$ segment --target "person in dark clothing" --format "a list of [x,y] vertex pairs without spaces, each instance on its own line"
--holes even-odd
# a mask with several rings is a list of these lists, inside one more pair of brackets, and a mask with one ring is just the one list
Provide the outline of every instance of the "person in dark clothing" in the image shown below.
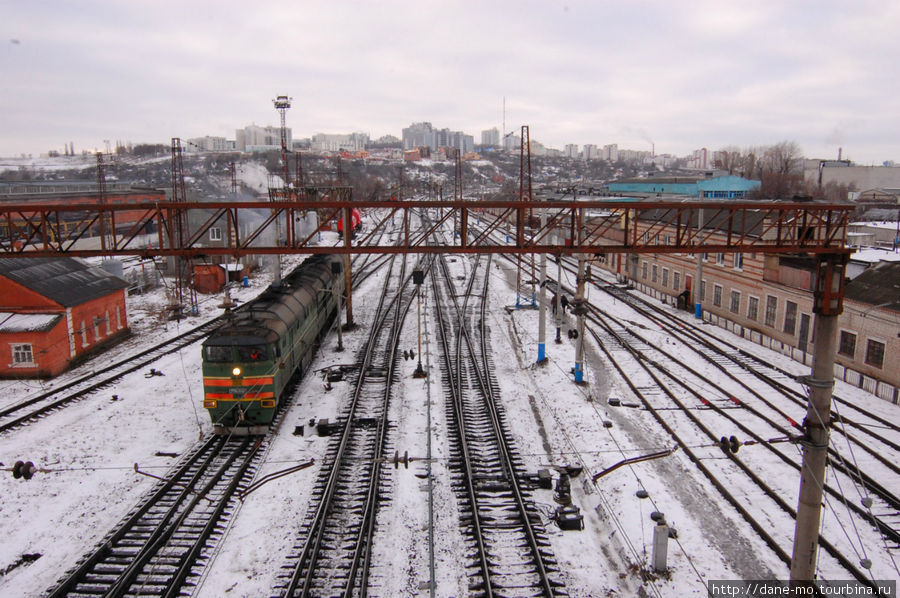
[[560,302],[563,313],[565,313],[567,310],[569,303],[569,302],[566,295],[562,295],[561,298]]

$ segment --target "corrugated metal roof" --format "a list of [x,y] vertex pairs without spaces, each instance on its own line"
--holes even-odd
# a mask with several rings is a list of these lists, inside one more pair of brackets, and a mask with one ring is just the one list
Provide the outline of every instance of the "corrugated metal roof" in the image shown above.
[[883,261],[866,270],[847,284],[845,291],[845,297],[855,301],[896,311],[900,311],[900,262]]
[[66,307],[72,307],[128,287],[127,282],[81,260],[72,258],[0,258],[0,276],[4,276]]
[[0,332],[27,332],[31,331],[40,332],[50,331],[62,318],[62,314],[22,314],[6,312],[0,312]]

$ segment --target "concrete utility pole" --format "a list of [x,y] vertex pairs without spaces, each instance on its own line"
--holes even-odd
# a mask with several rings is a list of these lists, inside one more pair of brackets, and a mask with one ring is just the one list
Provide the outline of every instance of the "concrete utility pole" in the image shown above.
[[[539,322],[538,351],[537,362],[542,364],[546,359],[546,285],[547,281],[546,274],[546,253],[541,253],[540,270],[539,295]],[[543,231],[546,226],[546,210],[541,208],[540,212],[541,230]]]
[[[585,254],[579,254],[576,297],[572,300],[573,308],[572,312],[577,316],[577,323],[576,356],[574,370],[574,382],[581,385],[584,381],[584,338],[585,316],[587,312],[585,290]],[[577,240],[580,246],[583,240],[583,234],[582,217],[583,211],[579,210],[577,222]]]
[[[692,290],[694,298],[695,308],[695,317],[702,320],[702,297],[701,293],[702,285],[702,267],[703,259],[705,254],[701,253],[697,253],[697,268],[695,286]],[[698,214],[697,231],[697,237],[699,241],[699,233],[703,226],[703,210],[701,207]]]
[[842,310],[845,269],[848,255],[844,254],[828,254],[819,257],[814,299],[815,329],[812,372],[804,381],[809,388],[809,401],[807,414],[803,423],[804,434],[802,438],[803,458],[790,576],[791,587],[809,586],[814,579],[816,570],[818,542],[831,420],[830,415],[832,392],[834,382],[833,373],[837,339],[838,317]]

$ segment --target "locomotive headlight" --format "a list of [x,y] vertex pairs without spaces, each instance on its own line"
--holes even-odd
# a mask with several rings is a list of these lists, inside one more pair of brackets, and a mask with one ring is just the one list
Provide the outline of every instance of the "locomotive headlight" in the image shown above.
[[234,367],[232,371],[233,376],[240,376],[242,371],[240,367]]

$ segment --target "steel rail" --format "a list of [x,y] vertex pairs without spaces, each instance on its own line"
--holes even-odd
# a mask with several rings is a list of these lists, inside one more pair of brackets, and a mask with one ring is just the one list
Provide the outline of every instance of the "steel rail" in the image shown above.
[[[497,398],[487,378],[491,369],[488,359],[486,320],[487,291],[489,282],[489,265],[484,268],[484,283],[480,293],[480,341],[478,347],[482,354],[476,355],[475,346],[466,325],[466,312],[476,275],[472,273],[461,307],[454,293],[447,267],[442,259],[442,271],[456,310],[457,331],[455,337],[455,371],[449,360],[447,366],[450,379],[456,381],[451,385],[452,407],[458,422],[460,447],[463,454],[464,479],[469,500],[473,510],[472,519],[479,551],[479,560],[483,573],[484,590],[487,596],[495,595],[490,564],[483,539],[487,529],[481,527],[479,511],[480,500],[472,482],[474,476],[466,433],[467,427],[461,389],[462,361],[471,361],[490,423],[493,442],[499,453],[501,467],[508,482],[524,535],[530,552],[542,595],[551,596],[556,594],[544,561],[544,557],[532,527],[530,515],[519,487],[516,471],[497,407]],[[440,301],[436,301],[439,311],[439,326],[446,361],[451,353],[446,337]],[[438,294],[437,282],[435,277],[433,284]],[[468,346],[468,351],[463,355],[463,346]],[[502,595],[502,588],[495,590]]]
[[[357,405],[360,400],[364,373],[374,357],[376,334],[380,328],[373,323],[366,346],[365,352],[361,361],[359,378],[347,410],[347,420],[343,427],[336,451],[328,476],[323,494],[320,499],[310,526],[306,542],[289,581],[282,594],[286,596],[294,596],[302,582],[302,595],[307,596],[312,583],[317,556],[320,549],[325,528],[325,520],[329,511],[338,483],[341,462],[343,454],[349,444],[352,431],[351,421]],[[385,308],[394,263],[391,262],[385,280],[376,310],[376,323]],[[301,575],[305,566],[307,573],[301,580]]]
[[[627,292],[611,287],[595,284],[595,287],[629,304],[631,308],[675,335],[689,337],[698,344],[688,346],[703,357],[702,352],[697,349],[697,345],[704,347],[775,389],[795,404],[805,409],[807,402],[806,396],[769,375],[738,360],[734,355],[722,350],[717,344],[723,345],[742,355],[748,356],[758,365],[777,371],[799,384],[804,383],[798,377],[772,365],[727,341],[716,337],[707,331],[693,327],[686,327],[678,320],[673,322],[670,315]],[[865,424],[832,411],[831,415],[834,422],[840,422],[864,432],[892,449],[900,451],[899,444],[870,429]],[[896,473],[900,473],[900,466],[886,458],[867,443],[861,441],[842,429],[838,432],[855,442],[865,451]],[[871,413],[847,400],[835,397],[836,401],[849,406],[860,413],[893,430],[900,432],[900,426],[886,419]],[[713,366],[730,376],[786,419],[791,419],[763,396],[757,393],[740,381],[719,362],[707,358]]]
[[[163,518],[139,553],[114,585],[104,596],[110,597],[125,596],[141,571],[181,527],[201,500],[206,500],[209,493],[226,475],[233,464],[244,450],[254,441],[258,447],[259,441],[247,435],[236,442],[239,446],[220,464],[200,490],[194,490],[194,487],[207,472],[207,466],[199,470]],[[252,450],[246,455],[236,475],[232,476],[228,488],[232,493],[225,493],[217,506],[216,512],[220,514],[224,509],[223,503],[234,494],[238,482],[249,467],[256,450]],[[204,532],[211,531],[210,522],[219,520],[210,519],[190,551],[196,554],[199,545],[206,541],[208,537]],[[182,564],[178,569],[178,576],[184,576],[185,554],[182,558]],[[171,596],[171,586],[164,595]],[[223,449],[228,445],[227,441],[221,445]],[[175,588],[177,593],[181,588]]]
[[80,398],[121,378],[155,361],[164,356],[177,351],[200,340],[221,324],[221,316],[188,331],[110,365],[51,390],[1,410],[0,417],[13,414],[35,404],[48,399],[62,392],[93,380],[98,376],[114,371],[125,366],[129,366],[98,382],[95,381],[69,395],[53,401],[39,408],[0,425],[0,433],[7,431]]
[[[856,478],[869,490],[873,492],[893,509],[900,510],[900,498],[871,476],[860,470],[851,471],[845,464],[845,459],[834,447],[828,446],[829,462],[834,468],[851,478]],[[686,343],[689,348],[705,359],[707,363],[729,377],[732,381],[787,421],[791,422],[795,428],[802,429],[785,412],[760,392],[751,387],[720,363],[704,354],[694,345]],[[900,466],[868,443],[863,442],[845,430],[838,429],[837,431],[892,472],[900,474]],[[798,399],[799,393],[761,373],[737,363],[742,370],[754,374],[757,378],[781,392],[784,397],[803,407],[804,403]],[[788,434],[788,429],[777,423],[753,406],[741,401],[740,406],[758,417],[784,435]],[[669,326],[668,331],[676,335],[687,335],[701,345],[724,357],[729,357],[717,349],[712,343],[675,326]],[[667,354],[667,358],[673,360],[699,378],[705,379],[705,377],[683,361]],[[873,432],[871,436],[897,451],[900,446]],[[716,383],[706,381],[726,397],[733,397],[733,393],[729,392]],[[628,332],[647,344],[653,344],[633,329]],[[635,308],[646,317],[663,326],[662,321]],[[595,316],[599,317],[600,313],[596,306],[591,305]],[[892,536],[897,534],[896,530],[886,527]],[[675,377],[676,382],[682,384],[681,380]],[[845,423],[851,423],[845,419]]]
[[[604,353],[645,407],[673,438],[695,464],[713,484],[733,507],[737,509],[745,519],[786,565],[790,567],[790,557],[766,530],[732,494],[725,489],[724,485],[702,462],[690,448],[665,421],[640,389],[633,385],[618,362],[607,348],[596,331],[590,330],[591,334]],[[635,358],[638,363],[655,382],[660,390],[679,407],[680,412],[684,413],[711,441],[717,442],[717,438],[708,427],[692,414],[649,367],[640,352],[624,339],[610,326],[603,322],[598,322],[604,330]],[[791,518],[796,520],[796,511],[792,508],[754,472],[735,455],[729,452],[726,456]],[[872,582],[832,544],[820,535],[819,542],[849,572],[860,582],[868,585]]]
[[[709,408],[738,427],[742,432],[767,449],[784,462],[799,472],[802,466],[774,447],[768,440],[752,430],[738,418],[731,415],[712,401],[704,401]],[[888,505],[895,509],[900,509],[900,503],[896,497],[879,483],[864,473],[851,471],[840,461],[829,460],[832,467],[851,478],[859,478],[866,488],[874,493]],[[639,359],[660,371],[689,394],[702,401],[705,399],[683,377],[673,373],[671,369],[642,352]],[[701,380],[707,385],[715,389],[725,397],[731,397],[730,393],[718,384],[708,379],[682,360],[654,347],[668,359]],[[789,435],[788,430],[751,405],[741,402],[740,407],[749,412],[773,428],[784,437]],[[885,536],[896,542],[900,542],[900,532],[876,517],[873,524]],[[604,316],[592,305],[591,319],[605,328],[612,328],[603,321],[604,317],[613,321],[617,320],[608,316]],[[869,513],[860,506],[850,501],[848,508],[864,520],[869,520]],[[823,488],[834,498],[844,501],[842,494],[826,483]],[[626,329],[628,333],[643,343],[650,345],[650,341],[632,329]],[[683,405],[678,401],[679,408]]]
[[96,564],[103,561],[111,551],[114,545],[123,539],[129,532],[147,513],[176,487],[181,487],[181,498],[190,492],[190,485],[180,480],[193,468],[198,468],[195,476],[207,466],[226,443],[226,437],[211,435],[190,454],[164,482],[131,514],[99,545],[97,549],[81,562],[76,569],[66,575],[64,580],[48,594],[48,598],[62,598],[71,592],[84,576],[92,570]]
[[381,395],[374,439],[367,442],[367,460],[371,460],[371,469],[367,474],[367,482],[361,503],[353,509],[359,511],[359,524],[353,543],[345,586],[340,594],[351,597],[357,591],[363,596],[367,595],[372,543],[378,506],[387,431],[387,417],[402,322],[408,312],[414,294],[404,297],[403,293],[408,288],[411,277],[406,274],[405,259],[399,273],[399,290],[388,299],[388,291],[392,289],[392,263],[384,282],[374,320],[360,365],[360,374],[347,409],[342,432],[335,448],[331,467],[328,471],[320,498],[307,529],[307,538],[287,583],[280,591],[284,595],[311,596],[317,573],[317,562],[323,546],[323,537],[327,527],[327,518],[332,514],[343,468],[357,464],[346,462],[344,456],[350,444],[354,429],[354,416],[361,405],[363,390],[367,384],[366,373],[373,364],[376,352],[384,348],[385,344],[377,342],[382,332],[388,329],[390,337],[386,344],[384,389]]

